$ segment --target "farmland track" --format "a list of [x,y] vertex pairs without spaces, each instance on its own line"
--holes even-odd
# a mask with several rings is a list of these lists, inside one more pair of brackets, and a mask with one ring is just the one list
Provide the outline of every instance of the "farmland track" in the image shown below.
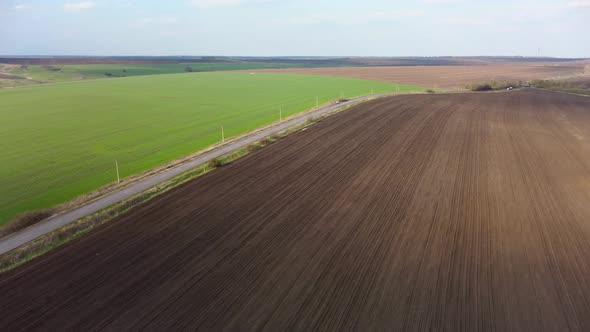
[[218,329],[313,330],[405,330],[590,331],[590,98],[532,90],[507,93],[403,96],[376,100],[339,114],[180,187],[77,240],[0,277],[0,331],[28,330]]

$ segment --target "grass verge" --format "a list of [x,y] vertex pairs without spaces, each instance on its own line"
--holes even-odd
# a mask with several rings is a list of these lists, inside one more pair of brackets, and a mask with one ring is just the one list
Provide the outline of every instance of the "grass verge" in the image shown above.
[[575,81],[561,80],[535,80],[531,82],[532,86],[537,88],[556,91],[575,94],[584,95],[590,95],[590,90],[587,86]]

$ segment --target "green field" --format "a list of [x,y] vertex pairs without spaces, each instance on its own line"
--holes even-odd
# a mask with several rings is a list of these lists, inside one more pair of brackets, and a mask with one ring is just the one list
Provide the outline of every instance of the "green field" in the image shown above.
[[[73,65],[46,65],[14,66],[6,70],[9,73],[26,79],[20,79],[16,80],[8,79],[0,79],[0,87],[7,87],[29,85],[34,85],[42,83],[57,83],[62,82],[115,77],[122,77],[180,73],[187,73],[189,68],[194,72],[241,70],[273,68],[314,67],[317,65],[312,62],[293,62],[289,63],[273,62],[199,62],[197,63],[169,63],[147,64],[95,64]],[[335,61],[332,65],[336,66],[341,64]]]
[[[20,212],[52,206],[98,188],[115,180],[114,159],[118,160],[122,177],[133,175],[204,148],[220,140],[220,125],[224,127],[226,137],[235,136],[278,120],[280,107],[285,117],[315,106],[317,96],[322,104],[343,95],[347,97],[395,90],[395,85],[367,80],[283,74],[256,74],[229,72],[214,72],[133,77],[24,87],[0,90],[0,197],[0,224],[5,223]],[[418,87],[399,85],[401,91],[420,90]]]
[[17,68],[11,71],[12,74],[23,76],[30,76],[35,79],[57,82],[66,80],[83,79],[92,79],[110,77],[105,73],[109,73],[114,77],[121,77],[147,75],[181,73],[187,72],[187,67],[190,67],[194,72],[211,71],[244,70],[251,69],[295,67],[292,65],[280,63],[215,62],[210,63],[191,63],[147,64],[95,64],[83,65],[27,66],[23,68]]

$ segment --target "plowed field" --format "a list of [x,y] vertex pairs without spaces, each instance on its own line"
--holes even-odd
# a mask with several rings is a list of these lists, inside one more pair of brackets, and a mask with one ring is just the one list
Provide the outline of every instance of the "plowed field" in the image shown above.
[[365,67],[314,68],[275,69],[261,70],[254,70],[258,72],[289,73],[306,74],[359,78],[395,83],[413,84],[423,86],[445,88],[463,88],[468,84],[494,80],[501,81],[512,81],[555,78],[581,74],[585,71],[583,62],[562,63],[548,63],[538,64],[534,63],[498,64],[463,66],[399,66]]
[[590,330],[590,98],[530,90],[509,93],[399,96],[367,103],[326,120],[181,187],[71,243],[0,277],[0,331],[14,331],[26,329],[51,330],[140,329],[163,330],[195,329],[336,330],[450,330],[545,331]]

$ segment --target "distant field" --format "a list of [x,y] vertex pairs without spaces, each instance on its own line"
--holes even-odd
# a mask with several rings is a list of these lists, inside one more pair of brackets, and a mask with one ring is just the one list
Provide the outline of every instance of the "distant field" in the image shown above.
[[542,79],[564,77],[584,73],[586,62],[557,62],[553,63],[545,62],[543,63],[501,63],[497,64],[489,63],[485,65],[433,66],[394,66],[370,67],[311,68],[271,69],[260,70],[260,72],[287,73],[292,73],[312,75],[322,75],[338,77],[348,77],[375,80],[386,82],[398,82],[417,85],[450,88],[464,88],[467,84],[495,80],[501,81]]
[[[392,91],[397,87],[392,84],[365,80],[316,76],[277,74],[254,74],[238,72],[218,72],[134,77],[15,88],[0,90],[0,151],[0,225],[19,213],[27,210],[52,206],[115,181],[114,159],[118,159],[122,177],[130,176],[199,150],[220,140],[222,124],[227,137],[235,136],[278,120],[280,107],[284,117],[316,106],[316,95],[322,104],[342,95],[346,97]],[[420,90],[414,86],[399,85],[401,91]]]
[[123,77],[149,75],[197,72],[239,70],[274,68],[291,68],[311,66],[311,64],[303,63],[246,62],[200,62],[198,63],[167,63],[123,64],[85,64],[63,65],[32,65],[26,66],[12,65],[8,68],[4,69],[7,74],[11,74],[18,77],[11,79],[9,76],[2,80],[0,75],[0,87],[5,87],[29,85],[33,85],[41,83],[54,83],[70,81],[116,77]]
[[436,85],[442,87],[463,87],[467,84],[481,81],[498,80],[527,80],[552,78],[579,74],[589,62],[585,60],[543,58],[484,57],[382,58],[252,58],[246,59],[226,57],[196,60],[172,57],[156,58],[0,58],[0,88],[102,78],[178,73],[212,71],[245,70],[276,70],[293,73],[350,77],[429,86]]

